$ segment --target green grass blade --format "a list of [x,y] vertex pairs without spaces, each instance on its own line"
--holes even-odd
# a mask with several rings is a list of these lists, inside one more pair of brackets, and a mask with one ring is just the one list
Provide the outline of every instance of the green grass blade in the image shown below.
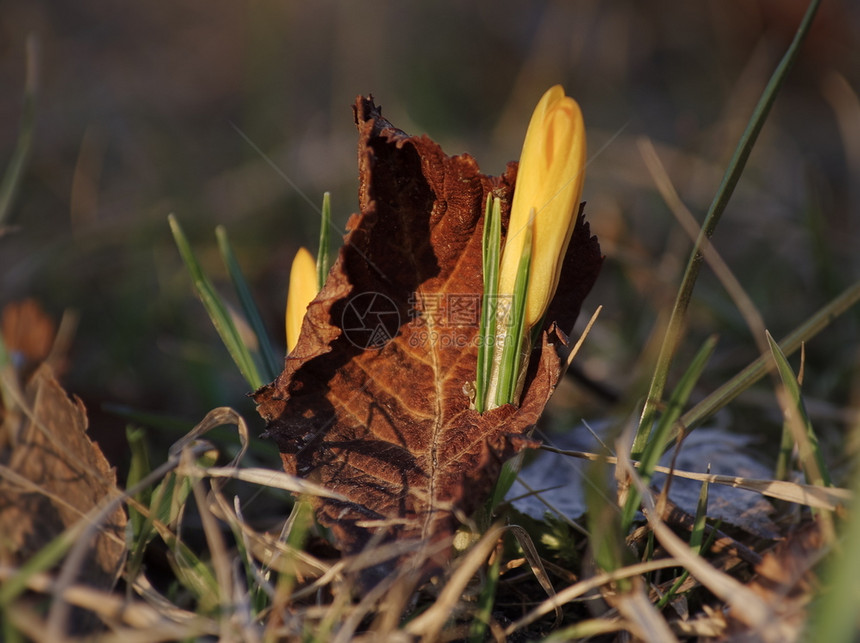
[[623,626],[616,620],[609,618],[590,618],[569,626],[555,630],[544,638],[540,639],[542,643],[570,643],[571,641],[592,640],[604,634],[613,634],[623,630]]
[[[688,369],[675,389],[661,418],[642,454],[639,474],[645,484],[649,482],[659,460],[673,436],[673,430],[694,387],[715,349],[717,340],[715,336],[711,336],[704,343],[692,361]],[[623,513],[622,524],[625,530],[631,525],[639,504],[640,497],[636,489],[630,488]]]
[[84,520],[79,522],[62,532],[19,566],[15,574],[5,579],[0,586],[0,608],[7,608],[11,602],[27,589],[27,582],[30,576],[50,569],[55,566],[70,549],[86,526]]
[[475,406],[477,411],[483,413],[486,408],[486,397],[489,378],[491,374],[493,347],[496,337],[498,280],[499,276],[499,262],[501,251],[501,220],[500,199],[488,194],[485,211],[483,235],[483,294],[479,333],[478,360],[476,374],[476,387]]
[[[126,489],[131,489],[151,472],[151,466],[145,440],[146,431],[140,427],[128,426],[125,430],[130,453],[130,462],[127,480]],[[129,517],[132,527],[132,542],[138,542],[147,518],[130,504],[129,509]],[[146,489],[137,494],[135,499],[143,505],[148,507],[151,502],[151,489]]]
[[468,642],[473,643],[481,643],[486,640],[486,633],[490,624],[493,605],[494,605],[500,570],[501,556],[496,555],[488,569],[484,584],[479,595],[474,616],[469,628]]
[[[682,416],[681,423],[689,430],[698,426],[766,375],[773,363],[769,356],[761,356]],[[860,301],[860,282],[857,282],[819,310],[794,330],[780,342],[780,349],[787,355],[791,355],[805,342],[816,336],[832,322]]]
[[717,336],[709,336],[699,350],[673,392],[666,409],[660,420],[651,440],[644,451],[639,473],[643,481],[647,483],[666,448],[672,436],[672,430],[689,398],[694,387],[716,347],[717,341]]
[[6,170],[0,183],[0,227],[6,222],[11,213],[13,204],[25,170],[31,152],[35,129],[36,97],[38,85],[38,41],[34,35],[30,34],[27,39],[26,75],[20,127],[17,142]]
[[257,338],[260,351],[262,365],[267,381],[273,381],[280,372],[283,358],[279,358],[273,349],[259,311],[233,251],[225,227],[218,225],[215,230],[221,255],[227,268],[245,314]]
[[[840,537],[841,547],[833,547],[821,575],[820,585],[823,589],[818,592],[812,610],[807,633],[801,640],[808,641],[854,641],[857,636],[857,617],[860,600],[860,542],[860,514],[856,499],[860,497],[860,469],[855,467],[853,489],[854,502],[849,512]],[[857,439],[858,424],[853,437]]]
[[[701,487],[696,509],[696,513],[690,539],[690,547],[693,552],[697,554],[701,552],[704,540],[707,512],[709,483],[704,481]],[[689,570],[685,569],[673,584],[671,588],[663,595],[656,605],[657,609],[661,609],[670,602],[689,575]],[[712,536],[717,532],[714,529]]]
[[[783,385],[793,406],[788,412],[796,414],[805,431],[805,439],[794,438],[798,445],[801,462],[807,482],[814,485],[833,486],[820,449],[819,443],[806,410],[799,384],[795,374],[782,351],[769,332],[765,334],[773,357],[777,365],[778,372]],[[793,421],[787,417],[788,422]]]
[[[0,335],[0,370],[8,366],[11,366],[11,362],[8,351],[6,348],[2,335]],[[10,408],[5,406],[4,406],[4,408]]]
[[[257,581],[259,571],[257,567],[252,554],[248,547],[248,543],[240,523],[235,520],[231,519],[229,523],[236,549],[236,555],[241,562],[248,594],[248,602],[253,615],[257,615],[265,608],[268,601],[264,590]],[[239,521],[243,521],[242,515],[238,512],[237,517]]]
[[331,265],[330,246],[331,210],[331,201],[329,192],[325,192],[323,196],[323,200],[321,212],[321,221],[319,245],[316,262],[317,274],[317,285],[318,291],[322,289],[325,283]]
[[[192,481],[188,476],[170,472],[154,490],[152,494],[153,499],[150,508],[150,516],[166,525],[172,525],[179,517],[192,490]],[[206,451],[196,459],[196,464],[201,468],[213,467],[217,460],[218,452],[213,448]]]
[[[625,533],[622,529],[620,510],[616,504],[608,500],[615,495],[609,484],[610,474],[608,465],[604,462],[596,461],[590,464],[586,471],[585,498],[587,509],[586,517],[592,554],[599,567],[603,570],[609,572],[619,569],[629,562],[629,552],[625,543]],[[624,590],[629,587],[629,580],[619,581],[619,589]]]
[[218,608],[219,604],[220,589],[214,573],[191,549],[170,532],[162,532],[162,537],[170,549],[167,558],[179,582],[194,595],[198,602],[200,610],[204,613],[212,613]]
[[531,253],[532,249],[533,218],[531,218],[525,232],[525,238],[518,268],[511,305],[509,321],[499,367],[499,383],[496,399],[496,406],[511,403],[516,404],[517,388],[524,350],[523,341],[525,330],[525,316]]
[[779,450],[777,454],[777,460],[774,471],[774,478],[777,480],[786,481],[790,479],[792,458],[795,442],[789,424],[786,420],[783,425]]
[[120,417],[133,424],[141,425],[171,435],[183,435],[191,429],[193,424],[179,418],[139,410],[120,404],[107,402],[102,405],[102,410]]
[[[172,522],[183,505],[188,493],[187,489],[183,496],[182,489],[177,493],[176,484],[176,476],[175,472],[171,472],[149,493],[150,501],[147,506],[149,510],[135,536],[136,536],[129,553],[129,561],[127,568],[132,576],[136,575],[141,567],[146,548],[157,532],[157,524],[166,525]],[[189,490],[190,485],[186,485]]]
[[517,477],[521,469],[524,456],[524,452],[519,452],[515,456],[504,463],[501,470],[493,491],[490,502],[489,509],[493,510],[501,504]]
[[693,248],[675,301],[641,416],[631,452],[632,459],[640,459],[646,444],[663,395],[671,364],[682,335],[687,310],[703,259],[701,249],[705,239],[710,239],[725,209],[742,174],[749,156],[779,91],[809,30],[820,0],[812,0],[791,44],[777,66],[765,88],[741,137],[706,216],[698,238]]
[[[145,543],[156,532],[169,550],[168,559],[178,580],[195,596],[204,612],[210,612],[217,608],[220,591],[214,572],[177,536],[179,530],[176,524],[184,513],[187,501],[192,491],[192,480],[187,476],[171,471],[153,491],[149,514],[142,535]],[[217,451],[208,450],[196,459],[196,464],[202,468],[213,466],[217,459]],[[134,553],[139,556],[142,551],[139,546]]]
[[[281,537],[286,543],[288,550],[295,551],[303,551],[315,523],[314,512],[311,502],[307,497],[298,497],[281,533]],[[287,564],[278,575],[276,592],[280,596],[289,596],[298,581],[294,568]],[[266,571],[273,569],[269,566]]]
[[24,638],[24,634],[12,624],[12,618],[8,612],[11,609],[7,607],[0,607],[0,639],[6,643],[25,643],[31,639]]
[[11,388],[16,386],[17,376],[11,358],[3,340],[2,334],[0,334],[0,403],[7,412],[17,407]]
[[[706,479],[702,484],[697,504],[696,513],[690,540],[691,549],[696,553],[700,553],[704,540],[707,514],[709,495],[709,483]],[[710,464],[707,470],[710,473]]]
[[168,219],[175,241],[184,262],[192,278],[196,290],[215,328],[237,367],[250,386],[255,389],[260,388],[264,383],[251,354],[242,340],[225,304],[208,279],[197,261],[183,232],[175,216],[171,214]]
[[[130,507],[130,511],[142,516],[142,521],[138,529],[134,531],[134,538],[129,548],[128,562],[126,566],[129,578],[134,578],[140,571],[148,544],[157,533],[162,534],[162,539],[169,545],[174,537],[169,528],[180,516],[191,490],[191,481],[185,476],[179,476],[173,471],[169,471],[154,489],[143,491],[135,496],[149,510],[145,516]],[[197,461],[202,466],[212,466],[217,458],[217,452],[213,450],[202,454]],[[143,473],[141,467],[142,479],[150,473]],[[148,498],[148,502],[144,503],[141,496]],[[132,488],[131,483],[128,488]]]

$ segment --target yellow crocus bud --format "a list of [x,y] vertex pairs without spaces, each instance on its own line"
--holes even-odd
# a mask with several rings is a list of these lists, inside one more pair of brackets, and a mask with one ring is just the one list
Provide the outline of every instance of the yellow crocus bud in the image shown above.
[[515,187],[507,236],[501,261],[498,293],[504,296],[513,292],[530,216],[534,210],[531,260],[526,299],[525,328],[529,329],[539,322],[545,313],[556,289],[563,260],[569,244],[583,187],[586,159],[586,139],[582,113],[575,100],[565,95],[561,85],[555,85],[543,95],[532,115],[523,145]]
[[289,354],[297,344],[303,320],[308,306],[318,292],[317,285],[316,263],[310,252],[306,248],[301,247],[294,258],[291,269],[285,319],[287,348]]

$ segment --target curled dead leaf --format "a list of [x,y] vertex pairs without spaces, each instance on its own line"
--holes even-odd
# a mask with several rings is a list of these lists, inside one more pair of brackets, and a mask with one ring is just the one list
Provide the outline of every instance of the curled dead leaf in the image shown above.
[[[415,540],[438,553],[410,558],[423,575],[439,568],[447,558],[447,548],[439,555],[438,543],[450,538],[458,522],[456,515],[470,514],[487,498],[504,460],[533,443],[527,437],[560,379],[569,331],[602,263],[599,246],[580,212],[543,333],[530,360],[520,407],[506,405],[482,414],[470,408],[470,387],[475,378],[482,279],[482,235],[484,204],[489,192],[501,198],[503,234],[507,226],[517,167],[512,162],[501,177],[485,176],[469,154],[449,157],[427,136],[412,137],[390,125],[370,98],[359,98],[354,108],[359,133],[360,213],[351,217],[345,242],[324,286],[307,310],[297,347],[288,355],[282,375],[255,393],[259,412],[267,422],[266,434],[277,442],[286,471],[324,485],[347,499],[317,498],[314,502],[320,522],[330,527],[344,553],[356,554],[372,543]],[[389,570],[380,564],[365,573],[362,580],[370,585]]]
[[[25,562],[62,532],[77,524],[116,492],[116,475],[99,448],[88,436],[86,410],[78,398],[70,398],[55,378],[49,366],[43,365],[36,371],[25,389],[27,411],[16,444],[0,456],[0,563],[14,566]],[[126,516],[122,507],[118,507],[101,527],[79,576],[81,582],[99,588],[112,587],[120,570],[126,552],[124,535]]]

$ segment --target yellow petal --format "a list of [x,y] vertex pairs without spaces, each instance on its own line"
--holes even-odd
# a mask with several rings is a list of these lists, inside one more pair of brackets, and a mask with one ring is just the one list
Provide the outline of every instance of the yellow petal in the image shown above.
[[294,258],[291,269],[285,319],[287,349],[290,353],[297,344],[303,320],[308,306],[317,294],[317,281],[315,260],[307,248],[301,247]]
[[512,205],[510,221],[501,263],[499,286],[499,294],[512,293],[530,211],[534,208],[537,213],[534,221],[531,262],[525,318],[526,327],[530,328],[542,318],[555,292],[563,259],[568,247],[583,186],[586,157],[585,129],[581,111],[576,101],[565,95],[562,86],[556,85],[548,90],[540,100],[531,118],[522,150]]

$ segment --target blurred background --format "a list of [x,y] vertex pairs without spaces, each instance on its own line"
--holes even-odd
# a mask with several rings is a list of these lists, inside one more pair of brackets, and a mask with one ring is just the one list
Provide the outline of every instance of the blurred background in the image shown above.
[[[588,129],[587,214],[608,258],[582,317],[602,303],[605,309],[578,363],[589,377],[628,401],[642,394],[663,318],[672,302],[692,244],[660,197],[642,159],[638,141],[650,138],[685,204],[701,222],[758,96],[794,33],[807,3],[798,0],[492,1],[412,3],[399,1],[181,0],[154,2],[2,0],[0,18],[0,169],[11,159],[20,129],[28,35],[38,41],[38,89],[33,150],[0,244],[0,306],[32,296],[56,323],[68,311],[78,317],[61,381],[87,405],[96,437],[114,464],[124,466],[124,418],[110,410],[116,405],[196,422],[213,406],[233,405],[250,420],[253,434],[263,429],[241,380],[192,289],[168,228],[167,214],[176,214],[203,265],[224,294],[232,293],[214,239],[215,225],[225,225],[275,343],[283,349],[283,313],[290,262],[300,244],[316,250],[321,194],[331,190],[334,222],[340,230],[357,203],[356,142],[351,106],[357,94],[372,94],[392,123],[412,134],[428,133],[450,154],[470,152],[486,173],[499,174],[519,150],[531,110],[545,89],[558,82],[581,103]],[[713,240],[778,339],[858,278],[860,179],[860,5],[850,0],[826,0]],[[851,419],[844,410],[857,390],[858,314],[854,309],[808,345],[805,388],[811,405],[838,441]],[[751,333],[722,287],[706,268],[700,279],[677,374],[707,334],[720,333],[720,346],[698,394],[710,391],[757,356]],[[782,420],[766,384],[734,404],[731,423],[738,431],[777,435]],[[612,402],[569,382],[553,401],[561,417],[598,416],[612,413]]]

